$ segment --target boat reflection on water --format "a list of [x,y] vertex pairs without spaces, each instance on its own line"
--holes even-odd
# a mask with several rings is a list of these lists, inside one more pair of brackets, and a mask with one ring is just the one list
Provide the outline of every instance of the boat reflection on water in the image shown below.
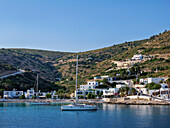
[[50,105],[50,102],[37,101],[36,102],[32,102],[29,104],[34,105]]

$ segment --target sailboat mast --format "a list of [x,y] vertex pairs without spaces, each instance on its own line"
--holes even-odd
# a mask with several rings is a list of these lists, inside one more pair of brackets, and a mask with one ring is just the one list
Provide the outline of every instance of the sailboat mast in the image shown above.
[[37,76],[37,83],[36,90],[38,93],[38,73]]
[[77,54],[77,58],[76,71],[76,87],[75,94],[76,98],[75,103],[79,102],[78,101],[77,92],[77,80],[78,68],[78,56]]
[[77,58],[76,71],[76,91],[77,89],[77,80],[78,68],[78,56],[77,54]]

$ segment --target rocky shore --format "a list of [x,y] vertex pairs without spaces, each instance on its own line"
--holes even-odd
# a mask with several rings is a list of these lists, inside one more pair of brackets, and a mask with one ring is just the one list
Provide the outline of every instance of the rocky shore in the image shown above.
[[135,100],[133,101],[114,101],[108,102],[106,103],[114,104],[118,104],[131,105],[170,105],[170,102],[166,102],[156,101],[145,101],[139,100]]

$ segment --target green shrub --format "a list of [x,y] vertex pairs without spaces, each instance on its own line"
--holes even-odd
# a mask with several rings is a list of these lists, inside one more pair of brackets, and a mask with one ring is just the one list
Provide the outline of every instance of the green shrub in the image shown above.
[[45,97],[48,98],[46,99],[51,98],[51,94],[49,92],[48,95],[47,93]]
[[87,93],[87,98],[90,99],[95,99],[95,95],[91,93],[89,93],[88,95]]
[[25,96],[26,95],[22,95],[18,98],[22,99],[26,99]]

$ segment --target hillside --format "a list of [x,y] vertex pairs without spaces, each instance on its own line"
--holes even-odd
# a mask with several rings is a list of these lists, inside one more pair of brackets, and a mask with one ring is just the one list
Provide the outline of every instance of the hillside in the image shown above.
[[[15,75],[17,76],[12,76],[5,78],[3,78],[0,82],[0,89],[11,90],[14,88],[18,90],[26,91],[27,89],[34,88],[36,86],[36,82],[37,76],[35,72],[24,72],[26,73]],[[39,90],[44,91],[45,91],[58,90],[60,87],[53,82],[48,81],[44,79],[43,80],[40,76],[39,81]]]
[[0,49],[0,61],[6,64],[10,64],[11,65],[17,69],[22,69],[28,71],[34,70],[40,72],[41,76],[49,80],[53,80],[57,77],[61,77],[61,73],[58,72],[53,65],[54,62],[55,64],[57,59],[69,54],[71,54],[72,53],[57,52],[40,50],[28,49],[6,49],[2,48],[4,49]]
[[0,62],[0,77],[8,74],[13,73],[17,71],[18,70],[11,65],[7,64],[5,64]]
[[[169,65],[170,49],[170,31],[165,31],[165,32],[152,36],[148,39],[141,40],[122,43],[123,44],[114,45],[110,47],[96,50],[79,53],[79,76],[81,76],[79,79],[80,84],[85,83],[87,79],[91,78],[96,75],[108,75],[110,74],[104,72],[110,68],[116,67],[116,66],[113,62],[113,60],[117,60],[122,61],[126,59],[129,59],[135,54],[153,55],[155,57],[159,59],[156,61],[151,60],[150,62],[143,63],[139,65],[140,67],[143,71],[146,69],[156,68],[157,66],[164,67]],[[66,58],[65,63],[62,63],[58,64],[59,71],[63,73],[61,74],[67,79],[71,77],[75,77],[71,74],[75,74],[75,61],[69,62],[68,62]],[[163,74],[155,75],[158,76],[169,76],[169,67],[166,67]],[[67,83],[69,82],[65,81],[62,83],[69,84]],[[164,58],[160,61],[159,58]],[[113,77],[116,76],[112,74]],[[153,64],[149,64],[147,63],[152,63]]]
[[[135,41],[127,42],[109,47],[101,49],[90,51],[78,53],[79,57],[79,72],[78,76],[79,80],[79,84],[86,83],[87,80],[92,78],[96,75],[110,75],[114,77],[116,73],[123,72],[126,74],[125,71],[118,71],[104,72],[107,70],[116,67],[112,60],[122,61],[126,59],[130,59],[134,54],[152,55],[154,58],[143,63],[137,64],[141,71],[152,70],[146,74],[149,76],[170,76],[169,62],[170,54],[170,31],[166,31],[158,35],[154,35],[147,39]],[[57,85],[61,85],[68,86],[68,84],[71,89],[75,83],[75,75],[76,57],[76,53],[59,52],[30,49],[6,49],[2,48],[4,49],[0,49],[0,61],[4,64],[9,64],[13,66],[15,70],[19,69],[23,69],[29,72],[32,71],[37,71],[43,79],[50,81],[56,82]],[[61,78],[61,81],[59,82],[56,81],[55,78]]]

